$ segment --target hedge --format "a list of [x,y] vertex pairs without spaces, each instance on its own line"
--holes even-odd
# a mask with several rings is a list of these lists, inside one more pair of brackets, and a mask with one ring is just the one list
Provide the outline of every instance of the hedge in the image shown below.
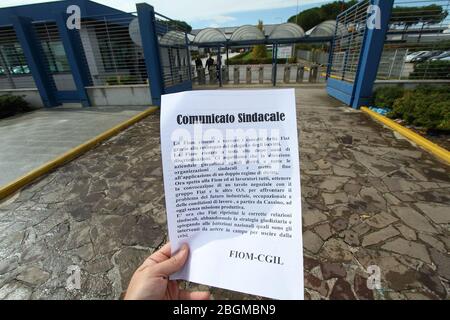
[[394,104],[395,101],[400,98],[403,97],[404,93],[405,90],[400,86],[392,86],[388,87],[383,87],[376,90],[374,94],[374,105],[380,108],[392,108]]
[[12,116],[20,112],[25,112],[31,110],[31,109],[27,101],[26,101],[22,98],[24,97],[7,94],[5,95],[0,95],[0,118],[2,118]]
[[450,79],[450,61],[427,61],[427,62],[415,64],[414,67],[414,71],[409,75],[409,79],[436,79],[434,80]]
[[387,116],[393,119],[403,119],[407,124],[431,130],[450,132],[450,91],[448,86],[438,87],[422,86],[412,90],[405,90],[399,87],[387,87],[378,89],[375,93],[374,98],[374,105],[378,107],[387,108],[391,109]]

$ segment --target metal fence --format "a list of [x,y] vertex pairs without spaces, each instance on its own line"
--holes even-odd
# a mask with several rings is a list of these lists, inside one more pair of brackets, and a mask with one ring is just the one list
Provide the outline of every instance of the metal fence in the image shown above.
[[378,82],[382,82],[386,80],[435,80],[440,82],[450,80],[450,0],[422,0],[418,1],[404,0],[395,0],[388,33],[386,40],[377,78]]
[[345,30],[345,32],[336,33],[332,49],[333,54],[331,59],[332,63],[330,67],[330,75],[335,78],[351,82],[355,80],[357,69],[359,64],[359,60],[365,32],[367,25],[367,14],[369,5],[369,1],[361,1],[351,8],[338,16],[337,21],[336,31],[341,30]]
[[144,84],[148,83],[148,77],[143,53],[137,16],[135,13],[125,13],[121,14],[100,16],[84,17],[81,26],[80,35],[92,79],[92,83],[97,86],[106,85],[127,85]]
[[320,50],[297,50],[297,58],[308,62],[315,63],[322,65],[328,65],[329,58],[329,54],[328,52],[329,48],[325,47],[324,49],[328,51]]
[[[271,64],[251,65],[236,65],[222,66],[221,81],[219,81],[217,73],[205,73],[205,69],[203,69],[203,76],[199,76],[194,79],[195,84],[200,85],[210,85],[219,86],[220,84],[233,86],[240,85],[246,86],[251,85],[273,85],[274,68]],[[295,84],[318,83],[325,83],[326,79],[326,65],[306,64],[280,64],[277,66],[276,79],[276,85]]]
[[173,86],[191,80],[191,71],[190,69],[191,61],[187,39],[187,34],[185,29],[174,21],[160,14],[156,13],[155,15],[157,28],[157,32],[160,49],[161,66],[163,77],[164,86],[167,87]]
[[35,88],[36,86],[32,76],[22,49],[19,43],[14,30],[12,27],[0,27],[0,89],[12,89]]

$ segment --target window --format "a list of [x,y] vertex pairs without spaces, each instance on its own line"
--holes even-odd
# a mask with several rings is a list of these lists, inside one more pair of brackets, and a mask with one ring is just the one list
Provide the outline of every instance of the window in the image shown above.
[[24,55],[21,46],[17,43],[10,43],[6,44],[0,44],[0,62],[1,66],[0,75],[6,75],[6,66],[8,69],[10,74],[15,75],[19,75],[30,74],[30,70],[28,66]]
[[51,73],[55,73],[70,72],[70,68],[65,52],[64,48],[61,41],[43,41],[42,44],[44,52],[49,64],[49,68]]
[[56,73],[71,72],[70,68],[63,45],[61,41],[60,37],[56,23],[52,22],[47,22],[43,23],[39,23],[35,24],[35,29],[40,40],[43,51],[45,56],[48,63],[48,67],[51,73]]
[[120,26],[112,24],[105,24],[105,26],[101,25],[97,26],[96,33],[104,69],[108,72],[133,70],[134,66],[134,61],[137,54],[135,45],[130,38],[127,27]]

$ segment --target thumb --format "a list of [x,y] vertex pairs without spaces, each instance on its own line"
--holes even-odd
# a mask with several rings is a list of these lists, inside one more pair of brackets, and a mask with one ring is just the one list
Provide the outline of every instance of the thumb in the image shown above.
[[154,272],[158,274],[162,274],[168,277],[170,275],[182,269],[188,257],[189,253],[189,249],[187,245],[183,244],[180,250],[170,258],[154,266]]

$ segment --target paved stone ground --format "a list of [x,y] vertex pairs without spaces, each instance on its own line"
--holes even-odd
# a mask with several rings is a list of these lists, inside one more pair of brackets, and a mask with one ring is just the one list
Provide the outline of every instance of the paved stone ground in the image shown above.
[[30,171],[94,137],[120,123],[147,109],[149,107],[118,107],[114,106],[83,108],[75,104],[69,104],[57,108],[42,109],[8,118],[0,119],[0,187],[20,177]]
[[[450,168],[373,121],[363,114],[343,107],[327,96],[323,89],[304,88],[297,90],[301,150],[306,299],[448,299],[450,275]],[[0,298],[41,299],[117,299],[122,295],[133,271],[147,256],[167,240],[159,140],[158,115],[153,115],[118,136],[25,189],[0,205]],[[66,291],[67,267],[78,264],[82,271],[82,291]],[[366,269],[372,265],[380,266],[382,291],[368,290]],[[212,288],[215,298],[253,299],[257,297]]]

